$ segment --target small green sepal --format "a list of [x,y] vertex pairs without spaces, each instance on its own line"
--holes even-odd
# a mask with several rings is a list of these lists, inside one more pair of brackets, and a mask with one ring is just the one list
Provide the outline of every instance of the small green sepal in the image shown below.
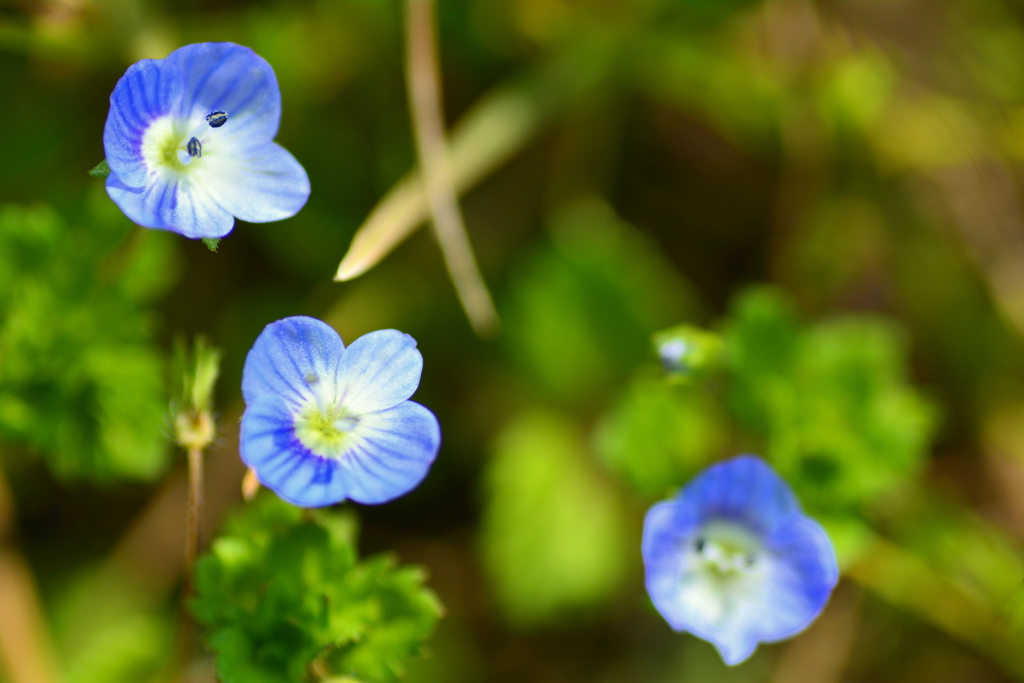
[[221,238],[209,238],[205,237],[201,240],[211,252],[215,253],[218,251],[219,245]]
[[105,157],[101,162],[91,169],[88,172],[90,176],[97,178],[105,179],[110,175],[111,171],[110,167]]

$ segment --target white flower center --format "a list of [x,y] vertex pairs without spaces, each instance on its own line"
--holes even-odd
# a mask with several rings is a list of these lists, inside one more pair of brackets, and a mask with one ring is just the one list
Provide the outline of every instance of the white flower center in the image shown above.
[[722,577],[747,573],[755,567],[758,557],[757,551],[751,548],[751,544],[745,539],[736,538],[737,534],[723,534],[721,529],[708,529],[696,537],[693,542],[695,552],[697,556],[695,560],[706,571],[712,572]]
[[229,117],[225,112],[217,110],[211,112],[196,122],[175,120],[170,116],[164,116],[153,121],[143,135],[142,154],[150,170],[160,169],[183,173],[195,161],[200,160],[204,154],[211,151],[210,143],[214,141],[216,130],[226,124]]
[[[352,444],[352,432],[359,424],[359,418],[350,414],[339,405],[313,399],[308,402],[295,418],[295,434],[307,449],[318,456],[340,460]],[[307,373],[306,383],[310,385],[316,384],[319,380],[313,373]]]
[[724,628],[746,604],[756,604],[759,591],[766,585],[771,558],[757,536],[740,524],[724,521],[715,521],[705,525],[682,542],[680,572],[678,582],[681,600],[688,610],[699,615],[701,619],[718,628]]

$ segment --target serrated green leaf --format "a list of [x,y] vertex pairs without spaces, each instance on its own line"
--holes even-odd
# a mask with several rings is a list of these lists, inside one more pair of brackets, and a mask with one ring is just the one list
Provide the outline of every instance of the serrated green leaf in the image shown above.
[[417,568],[398,568],[388,556],[376,556],[359,563],[354,547],[355,523],[351,516],[321,509],[307,514],[269,494],[260,497],[229,524],[227,534],[216,540],[210,553],[201,558],[196,567],[197,597],[191,606],[198,620],[210,630],[209,642],[216,655],[217,671],[224,683],[302,681],[313,666],[336,676],[351,676],[368,683],[391,683],[403,675],[405,660],[420,653],[443,608],[434,594],[423,586],[425,574]]
[[868,316],[845,316],[802,331],[785,299],[779,294],[762,288],[743,297],[728,325],[727,338],[731,405],[741,424],[761,440],[766,455],[794,487],[803,501],[811,510],[834,513],[869,502],[917,474],[936,424],[936,409],[906,381],[905,352],[900,335],[890,323]]

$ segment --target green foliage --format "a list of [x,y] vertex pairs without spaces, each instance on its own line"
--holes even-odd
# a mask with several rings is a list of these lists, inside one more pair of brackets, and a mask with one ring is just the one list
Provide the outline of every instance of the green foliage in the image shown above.
[[303,511],[267,493],[243,510],[197,565],[194,610],[197,619],[209,629],[209,645],[215,650],[218,675],[224,683],[295,683],[329,675],[350,676],[364,683],[388,683],[399,680],[405,670],[405,659],[419,654],[443,609],[433,592],[423,587],[424,571],[414,567],[397,568],[390,556],[376,556],[360,562],[356,556],[354,519],[331,511]]
[[[899,541],[905,550],[917,556],[983,605],[987,605],[999,614],[998,622],[1009,626],[1020,616],[1016,613],[1020,606],[1014,602],[1022,588],[1024,573],[1024,557],[1011,537],[982,517],[962,509],[949,498],[916,488],[894,502],[887,533]],[[1023,666],[1024,658],[1017,657]]]
[[153,589],[154,578],[121,562],[109,562],[78,569],[64,580],[54,599],[50,619],[55,647],[59,655],[61,680],[70,683],[142,683],[152,680],[174,657],[175,624],[179,610],[171,603],[155,609]]
[[106,623],[98,630],[95,623],[81,626],[90,636],[88,646],[67,662],[65,671],[68,683],[89,683],[97,681],[108,683],[134,683],[151,679],[158,671],[158,665],[164,662],[168,652],[173,646],[173,634],[169,621],[153,614],[133,614],[114,622]]
[[[106,590],[90,599],[78,596],[73,608],[80,620],[64,624],[63,628],[76,631],[68,634],[82,642],[72,644],[62,643],[63,671],[69,683],[90,683],[95,680],[110,683],[134,683],[152,679],[167,662],[174,643],[173,611],[165,614],[146,610],[146,603],[126,605],[118,595],[117,587],[105,586]],[[91,610],[85,614],[81,608],[86,600]],[[114,602],[115,608],[101,603],[105,601]]]
[[[510,364],[450,328],[463,323],[435,248],[424,235],[392,254],[384,267],[340,288],[326,282],[370,208],[416,162],[403,81],[401,4],[376,1],[241,2],[218,3],[7,3],[0,28],[4,142],[3,197],[62,206],[64,223],[45,210],[0,211],[0,465],[13,471],[34,454],[63,478],[147,477],[162,465],[163,359],[151,340],[204,329],[224,348],[225,398],[234,401],[246,351],[267,321],[301,312],[346,321],[348,339],[380,326],[404,329],[419,339],[427,361],[422,400],[441,416],[447,449],[420,493],[378,512],[402,537],[431,548],[465,591],[451,602],[459,646],[439,646],[422,680],[473,681],[505,676],[511,657],[519,680],[751,681],[814,676],[815,658],[767,647],[744,667],[725,668],[710,645],[674,634],[654,615],[637,613],[640,578],[614,579],[638,564],[639,513],[616,501],[664,497],[708,461],[749,450],[769,457],[832,536],[839,559],[852,600],[827,617],[826,651],[853,655],[829,659],[836,678],[870,680],[1002,680],[995,666],[1024,681],[1020,474],[1011,467],[1024,444],[991,441],[994,418],[1024,425],[1024,322],[1019,235],[1024,128],[1024,24],[1018,2],[975,0],[927,3],[933,18],[923,30],[905,31],[915,3],[718,0],[459,0],[437,6],[454,172],[486,279],[500,303]],[[161,301],[175,277],[176,236],[133,229],[103,192],[104,163],[83,179],[89,155],[98,156],[109,88],[131,62],[201,40],[230,40],[251,47],[273,64],[283,95],[279,141],[304,165],[315,189],[306,208],[284,223],[241,225],[215,260],[188,243],[189,280],[180,300]],[[15,533],[37,573],[62,678],[70,683],[140,683],[172,678],[174,605],[165,584],[127,600],[129,576],[88,583],[73,600],[61,586],[116,542],[142,490],[56,487],[32,470],[10,473],[18,519]],[[932,468],[925,459],[937,412],[908,384],[900,335],[871,316],[804,324],[778,294],[752,293],[726,317],[723,371],[674,384],[653,366],[648,335],[678,322],[703,324],[670,262],[698,284],[707,310],[719,310],[724,295],[766,277],[784,286],[813,319],[850,309],[893,309],[913,342],[915,367],[944,406],[942,455]],[[476,600],[477,566],[462,561],[476,516],[464,500],[468,460],[495,431],[503,433],[487,478],[485,549],[501,606],[521,624],[576,617],[571,635],[526,651]],[[346,539],[344,516],[282,512],[270,505],[224,541],[263,561],[297,526],[333,524]],[[556,214],[539,237],[534,228],[556,201],[582,190],[600,193],[624,218],[592,199]],[[179,541],[155,533],[145,547],[168,577]],[[319,653],[327,681],[367,683],[328,663],[329,649]],[[425,516],[448,532],[442,545],[422,536]],[[416,222],[424,212],[414,200],[388,220]],[[254,664],[235,678],[282,680]],[[90,219],[82,187],[109,210]],[[630,609],[595,610],[630,590]],[[269,657],[248,639],[232,655]],[[1009,643],[1000,617],[1018,626]]]
[[489,497],[483,524],[483,553],[501,608],[508,619],[521,626],[532,626],[594,607],[616,595],[639,547],[637,519],[632,521],[614,489],[587,460],[586,442],[571,422],[556,414],[536,411],[514,419],[499,436],[487,474]]
[[700,469],[721,455],[728,426],[715,398],[702,387],[678,386],[663,378],[640,373],[632,383],[617,406],[601,423],[597,433],[598,448],[608,466],[621,475],[642,495],[650,499],[667,497],[672,494]]
[[8,206],[0,209],[0,440],[24,444],[45,456],[54,472],[60,477],[105,480],[120,478],[150,479],[161,472],[166,464],[164,367],[161,355],[152,342],[153,323],[150,305],[175,279],[175,259],[170,236],[152,231],[131,233],[127,222],[102,215],[85,227],[69,227],[51,209]]
[[636,365],[649,357],[650,334],[683,316],[692,306],[686,285],[654,246],[630,226],[617,219],[606,205],[593,201],[571,205],[553,222],[551,247],[540,252],[531,265],[512,285],[512,300],[506,319],[507,340],[513,353],[546,392],[564,401],[587,402],[616,388]]
[[905,375],[905,353],[898,334],[889,324],[868,316],[846,316],[802,330],[785,299],[775,291],[757,288],[739,299],[726,330],[731,406],[740,424],[764,443],[765,454],[796,488],[803,502],[816,511],[836,510],[871,501],[917,475],[937,418],[933,406],[908,384]]

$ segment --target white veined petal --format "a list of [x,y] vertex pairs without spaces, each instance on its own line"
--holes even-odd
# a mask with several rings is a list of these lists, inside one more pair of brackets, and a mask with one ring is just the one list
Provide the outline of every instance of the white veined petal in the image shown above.
[[294,216],[305,204],[311,192],[308,177],[303,168],[291,154],[276,143],[247,138],[230,129],[231,121],[218,131],[204,147],[204,153],[194,172],[196,178],[225,210],[240,219],[251,222],[266,222],[279,220]]
[[337,381],[343,407],[352,414],[365,414],[395,406],[412,396],[419,384],[423,365],[422,356],[416,347],[416,342],[411,336],[395,330],[379,330],[365,335],[353,341],[345,351],[338,368]]

